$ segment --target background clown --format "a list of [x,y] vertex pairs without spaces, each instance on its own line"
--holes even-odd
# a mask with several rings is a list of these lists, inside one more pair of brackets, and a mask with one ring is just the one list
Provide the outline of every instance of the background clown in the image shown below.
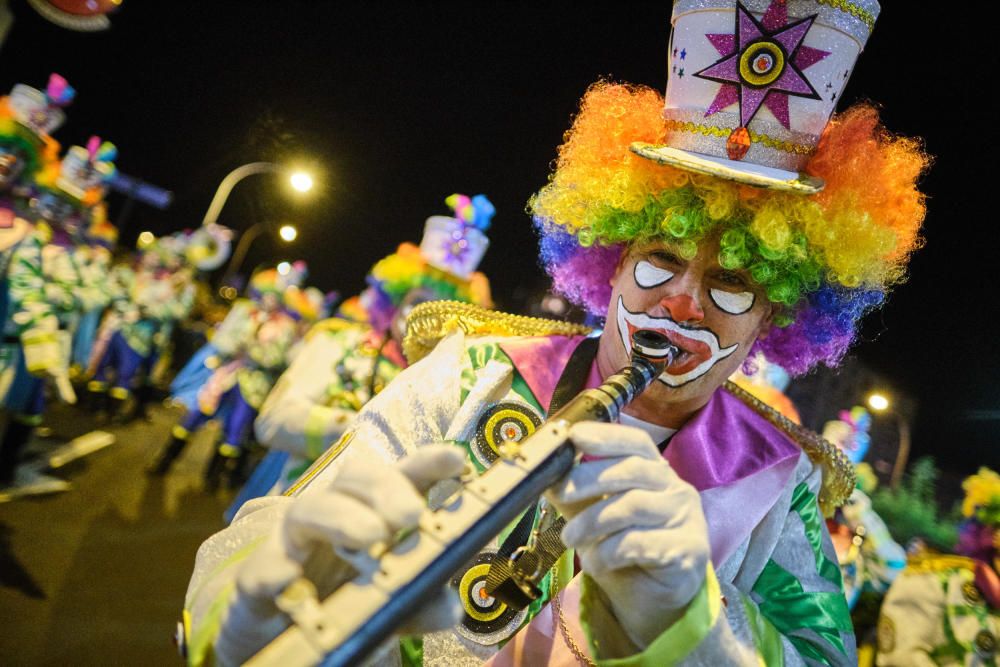
[[[117,264],[112,271],[112,310],[105,318],[90,356],[90,379],[88,386],[96,404],[103,404],[105,396],[110,400],[109,413],[121,419],[141,411],[152,382],[150,376],[159,358],[169,347],[174,325],[188,315],[194,302],[194,270],[212,270],[225,261],[229,252],[229,231],[217,225],[194,233],[182,232],[159,238],[139,248],[134,267],[126,263]],[[128,404],[134,393],[137,404],[128,409]]]
[[877,664],[889,666],[916,665],[994,665],[1000,648],[998,641],[1000,634],[1000,475],[988,468],[981,468],[977,474],[969,477],[963,483],[965,494],[961,507],[962,521],[955,555],[937,554],[929,551],[910,558],[906,567],[890,588],[882,607],[877,632],[878,645]]
[[489,245],[485,235],[495,211],[484,194],[472,198],[454,193],[445,202],[454,210],[454,217],[433,216],[427,220],[421,247],[405,242],[395,252],[376,263],[367,277],[368,288],[341,307],[339,316],[318,324],[309,334],[301,352],[267,399],[254,426],[260,442],[278,453],[267,462],[274,467],[280,460],[282,471],[262,482],[262,494],[277,480],[281,491],[297,478],[313,460],[346,431],[357,412],[407,365],[401,349],[407,314],[419,303],[435,300],[454,300],[490,307],[489,280],[475,270]]
[[208,485],[215,488],[225,474],[230,486],[236,486],[241,477],[253,420],[277,378],[287,365],[289,354],[298,334],[298,324],[286,308],[285,297],[305,279],[305,264],[298,264],[284,276],[275,269],[260,271],[250,279],[250,299],[237,302],[215,332],[211,344],[217,355],[210,365],[215,367],[212,374],[197,392],[196,405],[189,409],[185,418],[172,429],[170,441],[152,469],[155,474],[165,474],[184,448],[192,434],[213,418],[221,416],[223,435],[205,474]]
[[110,160],[117,154],[113,145],[93,136],[86,147],[72,146],[60,163],[48,163],[36,174],[30,208],[33,219],[32,231],[13,250],[7,274],[8,313],[5,325],[5,337],[20,344],[13,380],[4,404],[12,416],[4,438],[4,477],[10,477],[19,452],[30,439],[35,427],[41,422],[45,407],[45,378],[52,379],[62,401],[73,403],[76,398],[69,376],[72,337],[82,311],[88,304],[76,251],[83,240],[83,228],[90,219],[91,209],[104,198],[104,182],[115,172]]

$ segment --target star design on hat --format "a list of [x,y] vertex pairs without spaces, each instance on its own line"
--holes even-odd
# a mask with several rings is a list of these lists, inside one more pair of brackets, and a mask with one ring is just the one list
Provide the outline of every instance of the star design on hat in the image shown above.
[[705,113],[705,118],[739,102],[741,126],[746,127],[762,106],[766,106],[786,129],[790,129],[788,99],[789,95],[817,100],[821,98],[803,71],[832,53],[801,44],[816,18],[816,14],[788,24],[786,0],[773,0],[760,22],[740,3],[736,5],[735,34],[707,34],[706,37],[723,58],[693,76],[718,82],[722,84],[712,103]]

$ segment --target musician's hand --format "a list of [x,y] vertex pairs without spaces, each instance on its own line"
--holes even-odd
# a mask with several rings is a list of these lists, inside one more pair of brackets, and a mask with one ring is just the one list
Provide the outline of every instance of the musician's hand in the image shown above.
[[[231,603],[215,646],[217,660],[221,665],[241,664],[274,638],[289,625],[288,617],[276,608],[275,600],[288,585],[303,575],[303,565],[316,550],[326,545],[339,549],[363,552],[377,543],[389,540],[397,531],[415,526],[426,504],[423,494],[436,482],[460,475],[468,459],[462,449],[449,445],[427,445],[394,465],[371,460],[354,459],[348,460],[327,488],[315,490],[296,498],[276,530],[248,557],[237,573],[235,597]],[[461,606],[455,594],[443,588],[440,594],[426,603],[401,630],[401,634],[421,634],[453,626],[461,618]]]
[[577,549],[583,569],[603,591],[623,629],[638,648],[644,649],[680,617],[703,583],[710,551],[707,528],[697,490],[676,475],[644,430],[620,425],[589,422],[575,425],[569,433],[578,452],[596,458],[578,464],[562,483],[547,492],[550,500],[568,520],[562,534],[565,545]]

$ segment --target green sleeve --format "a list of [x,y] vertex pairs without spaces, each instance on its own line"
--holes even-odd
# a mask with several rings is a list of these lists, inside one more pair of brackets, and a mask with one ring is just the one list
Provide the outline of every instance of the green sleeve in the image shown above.
[[628,642],[621,632],[594,632],[598,628],[616,628],[617,624],[609,605],[604,601],[598,587],[589,576],[585,575],[582,581],[581,608],[581,622],[590,645],[591,655],[598,656],[597,663],[602,667],[663,667],[680,663],[708,636],[720,616],[721,596],[719,585],[713,570],[709,564],[702,587],[689,604],[683,616],[655,640],[643,651],[624,658],[610,659],[599,659],[602,653],[624,653],[623,647],[608,647],[601,644],[618,641]]

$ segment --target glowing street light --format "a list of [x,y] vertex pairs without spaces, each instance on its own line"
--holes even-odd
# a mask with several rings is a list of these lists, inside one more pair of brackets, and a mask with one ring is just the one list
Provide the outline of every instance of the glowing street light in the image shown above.
[[286,275],[290,272],[291,268],[291,264],[286,261],[281,261],[277,266],[277,270],[280,275]]
[[305,192],[311,189],[313,185],[313,178],[304,172],[292,172],[285,166],[270,162],[256,162],[243,165],[235,169],[226,176],[219,185],[208,210],[205,215],[202,225],[216,224],[222,208],[232,190],[238,182],[250,175],[265,173],[282,173],[289,174],[290,183],[294,189],[300,192]]
[[152,232],[148,231],[144,231],[139,234],[138,239],[138,245],[141,249],[149,246],[155,241],[155,237]]
[[297,237],[297,229],[292,225],[282,225],[279,230],[279,234],[282,239],[287,242],[293,242]]
[[890,484],[891,488],[897,488],[901,480],[909,456],[911,445],[911,432],[909,420],[897,410],[892,409],[891,401],[886,395],[878,392],[874,392],[867,397],[867,404],[873,411],[890,415],[895,418],[899,440],[898,451],[890,478]]
[[877,412],[882,412],[888,409],[890,405],[890,401],[885,395],[876,392],[868,396],[867,403],[871,409]]
[[312,177],[308,174],[304,172],[295,172],[290,177],[290,183],[294,189],[300,192],[307,192],[312,188],[314,183]]

